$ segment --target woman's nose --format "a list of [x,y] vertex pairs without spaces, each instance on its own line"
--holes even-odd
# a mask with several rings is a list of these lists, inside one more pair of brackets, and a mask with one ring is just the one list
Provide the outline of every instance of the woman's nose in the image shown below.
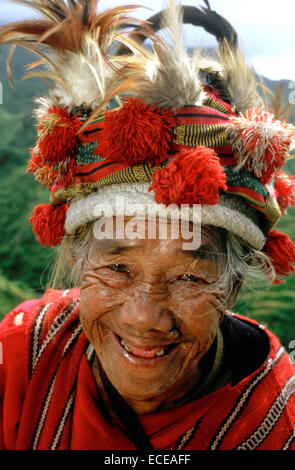
[[133,331],[138,333],[157,332],[164,334],[166,334],[174,328],[175,324],[173,313],[158,299],[151,294],[141,294],[135,297],[134,297],[121,306],[120,313],[120,320],[129,331]]

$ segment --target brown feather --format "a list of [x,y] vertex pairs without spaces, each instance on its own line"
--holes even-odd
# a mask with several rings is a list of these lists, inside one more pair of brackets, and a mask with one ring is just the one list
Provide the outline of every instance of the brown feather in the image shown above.
[[88,125],[100,115],[103,109],[108,102],[113,98],[131,89],[136,91],[137,85],[137,81],[131,78],[125,80],[114,88],[110,94],[105,97],[105,98],[96,109],[92,112],[87,120],[83,125],[79,131],[79,133],[83,132],[87,126]]
[[11,63],[12,65],[12,60],[16,47],[17,46],[12,46],[12,47],[9,53],[7,60],[7,74],[8,80],[12,88],[13,84],[13,79],[12,68]]
[[110,9],[105,12],[98,14],[96,10],[98,0],[82,1],[75,3],[70,2],[68,6],[61,0],[56,0],[53,2],[46,0],[39,1],[35,0],[31,2],[26,0],[13,0],[17,2],[24,4],[33,8],[48,19],[30,21],[16,22],[4,27],[0,28],[0,43],[14,43],[17,34],[30,35],[36,35],[35,42],[44,44],[56,49],[75,51],[76,52],[81,51],[82,44],[81,44],[83,33],[88,31],[92,32],[99,29],[99,42],[102,43],[106,34],[112,29],[119,30],[121,26],[125,26],[132,21],[132,24],[137,23],[139,27],[146,23],[141,20],[131,20],[127,15],[139,7],[136,5],[124,5]]
[[282,82],[277,88],[275,92],[276,93],[271,93],[272,95],[272,104],[270,110],[278,120],[283,120],[287,121],[289,119],[291,111],[293,106],[292,104],[288,104],[284,107],[284,85]]
[[[113,72],[118,74],[120,66],[116,67],[114,63],[107,54],[109,45],[116,31],[116,40],[120,40],[121,30],[125,29],[131,24],[136,24],[138,28],[142,27],[142,34],[146,37],[152,36],[153,32],[144,21],[131,19],[127,16],[136,9],[137,5],[125,5],[113,8],[101,13],[97,13],[97,6],[98,0],[79,0],[66,3],[62,0],[14,0],[17,2],[33,8],[43,15],[44,19],[40,20],[17,22],[0,28],[0,43],[15,44],[23,47],[45,59],[34,63],[33,67],[28,67],[30,73],[25,75],[25,79],[39,76],[42,80],[50,79],[58,83],[71,94],[67,80],[62,70],[56,66],[56,60],[51,60],[50,54],[41,51],[44,45],[55,53],[59,51],[62,55],[68,51],[84,55],[83,40],[87,33],[91,35],[96,42],[100,55]],[[7,65],[7,71],[10,83],[13,84],[11,65],[12,52]],[[53,71],[44,70],[35,72],[38,66],[45,66],[47,61]]]
[[45,64],[46,62],[46,60],[45,59],[41,59],[37,61],[35,61],[31,63],[26,66],[26,70],[29,71],[35,68]]

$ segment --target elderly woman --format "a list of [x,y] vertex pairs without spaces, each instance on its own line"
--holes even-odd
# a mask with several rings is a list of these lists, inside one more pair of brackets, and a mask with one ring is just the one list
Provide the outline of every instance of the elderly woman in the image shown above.
[[[41,299],[25,302],[5,317],[0,326],[3,362],[0,368],[0,448],[7,449],[195,450],[262,449],[272,450],[295,449],[295,370],[277,337],[255,322],[230,312],[243,281],[264,274],[271,283],[294,271],[295,248],[289,237],[272,228],[294,202],[294,180],[281,170],[287,156],[294,130],[261,108],[253,73],[249,70],[238,47],[236,35],[228,23],[210,9],[189,9],[195,24],[203,24],[220,39],[218,61],[187,53],[180,36],[182,11],[171,2],[162,16],[167,39],[159,38],[146,23],[138,24],[134,38],[123,33],[126,25],[135,23],[126,16],[134,7],[124,7],[97,14],[96,2],[51,0],[31,1],[32,6],[46,16],[44,20],[8,25],[0,30],[1,43],[23,44],[42,57],[31,68],[47,64],[39,74],[55,81],[47,96],[37,100],[38,138],[28,169],[51,192],[50,204],[36,206],[31,219],[35,235],[43,245],[60,246],[54,278],[72,283],[68,290],[49,289]],[[153,53],[139,44],[146,35],[153,41]],[[157,30],[158,16],[151,21]]]

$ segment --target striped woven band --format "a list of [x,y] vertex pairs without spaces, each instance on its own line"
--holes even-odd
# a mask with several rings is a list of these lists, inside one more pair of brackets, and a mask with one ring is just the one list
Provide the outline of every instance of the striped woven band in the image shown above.
[[[148,210],[152,209],[159,217],[178,218],[182,216],[180,209],[176,209],[173,213],[169,212],[164,204],[157,204],[154,198],[153,192],[148,192],[149,184],[145,183],[140,184],[136,183],[122,183],[98,189],[98,191],[85,197],[72,202],[67,213],[65,225],[66,234],[74,234],[78,228],[97,219],[97,207],[111,207],[114,216],[119,216],[130,215],[135,207],[142,206],[146,208],[146,215],[148,215]],[[258,250],[262,249],[265,243],[265,234],[259,229],[259,224],[257,219],[259,215],[255,210],[250,211],[246,202],[237,197],[233,196],[221,195],[219,203],[213,206],[203,205],[201,209],[201,220],[195,220],[193,210],[189,211],[189,220],[204,225],[210,225],[223,228],[234,233],[247,241],[253,247]],[[118,205],[118,196],[120,196],[120,201],[124,200],[124,204]]]

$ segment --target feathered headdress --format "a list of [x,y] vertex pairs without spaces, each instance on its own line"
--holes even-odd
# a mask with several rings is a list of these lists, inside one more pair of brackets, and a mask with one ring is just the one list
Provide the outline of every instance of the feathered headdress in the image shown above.
[[[63,106],[69,111],[76,107],[83,107],[88,110],[101,106],[104,101],[108,101],[114,96],[124,92],[133,85],[121,79],[120,69],[124,66],[124,58],[117,56],[111,59],[112,47],[116,41],[123,44],[134,53],[139,46],[126,35],[126,28],[139,23],[142,35],[149,36],[153,34],[144,21],[129,18],[129,14],[135,10],[137,6],[120,6],[99,14],[97,10],[98,0],[71,0],[67,3],[63,0],[16,0],[17,2],[31,7],[39,12],[44,19],[19,22],[1,28],[0,39],[2,44],[13,44],[29,50],[41,59],[27,66],[30,71],[24,78],[39,77],[54,81],[54,86],[43,104],[48,108],[55,105]],[[11,79],[11,55],[8,64],[8,72]]]
[[[36,75],[54,82],[47,96],[37,100],[38,138],[28,169],[51,191],[51,204],[36,207],[31,220],[35,234],[42,244],[57,245],[65,234],[74,234],[78,228],[97,217],[96,206],[105,202],[115,205],[113,196],[118,190],[127,203],[139,202],[154,207],[158,214],[164,214],[169,204],[201,204],[202,224],[222,227],[240,236],[255,249],[264,251],[270,256],[279,277],[293,271],[290,261],[295,261],[295,247],[289,238],[273,229],[282,214],[295,203],[295,183],[292,177],[282,172],[294,134],[294,128],[276,117],[263,106],[254,71],[248,66],[239,47],[237,34],[227,21],[211,9],[208,0],[204,8],[177,6],[174,0],[168,0],[167,9],[144,22],[128,18],[136,6],[124,6],[97,13],[97,0],[16,0],[37,10],[45,19],[16,23],[0,28],[0,42],[22,46],[39,55],[39,60],[29,66],[28,77]],[[201,26],[218,39],[217,58],[209,57],[200,50],[188,52],[182,39],[181,28],[183,22]],[[143,47],[142,42],[148,36],[152,41],[152,51]],[[139,193],[138,182],[145,183]],[[7,72],[11,78],[10,61]]]

